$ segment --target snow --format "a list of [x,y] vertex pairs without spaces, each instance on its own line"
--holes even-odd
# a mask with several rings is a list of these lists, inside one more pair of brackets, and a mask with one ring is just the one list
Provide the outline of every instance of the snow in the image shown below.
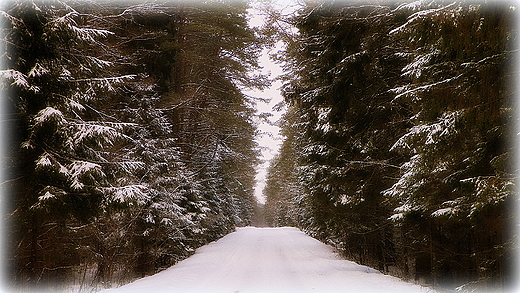
[[449,83],[458,79],[462,77],[465,74],[459,74],[457,76],[445,79],[441,81],[412,88],[408,86],[403,86],[395,88],[390,90],[390,92],[399,93],[394,97],[393,101],[396,101],[403,97],[420,92],[424,92],[436,87],[442,84]]
[[399,5],[396,9],[396,11],[405,10],[407,9],[412,11],[416,11],[420,9],[422,7],[428,4],[423,0],[418,0],[420,1],[415,1],[410,3],[406,3]]
[[107,144],[111,144],[116,138],[122,137],[121,133],[116,129],[112,127],[99,125],[91,123],[82,123],[77,125],[78,130],[71,139],[71,144],[75,145],[79,144],[84,143],[85,140],[97,137],[103,138]]
[[51,119],[56,119],[59,123],[63,123],[65,120],[64,116],[62,112],[52,107],[46,107],[46,108],[40,111],[39,112],[34,119],[37,123],[43,123]]
[[74,177],[78,177],[86,173],[91,172],[94,170],[101,170],[101,166],[98,164],[90,162],[84,161],[75,161],[70,164],[69,170],[70,168],[71,176]]
[[72,180],[71,187],[72,187],[76,189],[80,189],[84,187],[85,185],[81,182],[80,177],[81,176],[87,173],[96,172],[101,172],[101,166],[97,164],[91,162],[83,161],[75,161],[70,164],[68,169]]
[[52,156],[46,152],[44,152],[39,158],[36,162],[36,165],[39,166],[51,166],[52,164],[52,160],[51,162]]
[[69,25],[69,29],[73,31],[79,39],[90,42],[96,42],[95,38],[98,37],[106,37],[113,34],[112,32],[106,30],[100,29],[83,28],[77,27],[73,25]]
[[149,277],[143,278],[122,287],[100,291],[104,293],[177,292],[242,292],[361,292],[433,292],[430,289],[402,281],[397,278],[385,275],[373,269],[340,258],[331,247],[314,239],[295,228],[261,228],[248,227],[241,228],[217,241],[198,249],[193,256],[164,271]]
[[29,70],[28,77],[34,77],[41,76],[50,72],[50,70],[49,70],[38,63],[36,63],[30,71]]
[[449,215],[447,216],[452,215],[456,213],[456,210],[452,207],[447,207],[449,208],[444,208],[436,210],[436,211],[431,214],[432,217],[439,217]]
[[441,52],[437,50],[433,50],[435,51],[425,54],[416,56],[415,60],[407,65],[402,69],[403,74],[401,75],[408,77],[414,77],[417,79],[421,77],[422,72],[430,62],[432,58],[440,53]]
[[43,196],[39,196],[38,199],[40,201],[44,201],[50,199],[55,198],[55,195],[53,194],[48,191],[47,190]]
[[106,188],[108,189],[106,190],[112,193],[113,200],[117,202],[123,203],[135,200],[138,204],[143,204],[150,199],[147,193],[147,187],[143,185],[127,185],[127,186]]
[[[453,2],[443,7],[419,11],[413,14],[408,17],[408,21],[404,24],[390,31],[389,34],[393,34],[402,32],[403,31],[413,23],[417,20],[428,17],[438,12],[451,8],[456,5],[457,5],[457,2]],[[415,7],[407,7],[409,8],[413,8],[415,9],[420,6],[421,3],[417,2],[415,2]],[[398,7],[399,10],[401,8],[399,7]]]
[[19,86],[23,88],[29,88],[29,83],[27,80],[27,76],[20,72],[15,70],[10,69],[8,70],[1,70],[0,72],[0,76],[1,76],[6,79],[10,79],[13,80],[13,85],[15,85]]

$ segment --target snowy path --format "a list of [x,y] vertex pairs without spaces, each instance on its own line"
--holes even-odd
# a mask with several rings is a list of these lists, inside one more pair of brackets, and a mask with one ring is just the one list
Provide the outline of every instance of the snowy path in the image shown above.
[[426,288],[401,281],[396,278],[384,275],[373,269],[340,259],[330,247],[312,238],[295,228],[258,228],[248,227],[243,228],[201,248],[191,257],[164,271],[152,276],[141,279],[119,288],[102,291],[104,293],[163,293],[202,292],[206,293],[221,292],[235,293],[260,292],[343,292],[361,292],[365,293],[380,292],[390,293],[429,292]]

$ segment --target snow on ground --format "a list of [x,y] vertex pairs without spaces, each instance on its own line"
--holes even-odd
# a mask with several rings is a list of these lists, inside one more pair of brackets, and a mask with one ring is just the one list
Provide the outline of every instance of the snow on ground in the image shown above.
[[311,292],[340,292],[344,293],[355,292],[371,293],[375,292],[398,293],[433,292],[427,288],[402,281],[397,278],[382,274],[375,270],[340,258],[331,247],[312,238],[295,228],[261,228],[248,227],[241,228],[217,241],[200,248],[193,256],[164,271],[118,288],[101,291],[103,293],[123,293],[202,292],[206,293],[221,292],[233,293],[274,292],[296,292],[300,293]]

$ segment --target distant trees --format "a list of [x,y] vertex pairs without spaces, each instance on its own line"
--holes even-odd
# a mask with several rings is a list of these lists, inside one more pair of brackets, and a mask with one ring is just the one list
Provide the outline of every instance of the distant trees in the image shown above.
[[298,137],[291,126],[299,118],[289,109],[283,120],[282,134],[285,138],[280,148],[279,153],[271,160],[267,172],[266,183],[263,194],[266,199],[264,207],[264,215],[266,222],[269,226],[281,227],[282,226],[298,226],[302,218],[305,218],[304,209],[299,208],[300,204],[298,201],[300,196],[304,194],[296,171],[298,166],[298,148],[299,150]]
[[263,41],[246,23],[246,3],[167,3],[163,5],[136,3],[121,4],[49,1],[12,1],[4,4],[2,15],[5,26],[3,33],[4,55],[2,72],[5,96],[16,108],[16,129],[12,144],[19,147],[7,168],[12,178],[14,203],[9,220],[13,229],[9,237],[14,251],[11,271],[17,285],[30,284],[56,286],[74,281],[79,285],[108,284],[114,280],[125,281],[137,276],[153,273],[171,265],[190,254],[194,249],[231,231],[234,227],[250,224],[256,202],[253,193],[257,148],[254,142],[253,104],[240,89],[265,86],[266,82],[261,76],[250,76]]
[[[507,280],[512,241],[508,225],[512,220],[511,202],[514,184],[514,173],[511,166],[514,104],[512,97],[511,80],[515,35],[511,26],[514,8],[505,4],[426,2],[418,1],[408,3],[368,4],[364,2],[338,3],[333,2],[309,3],[290,20],[298,30],[284,55],[287,71],[284,95],[289,110],[282,128],[286,138],[279,156],[272,162],[266,188],[266,212],[272,225],[292,224],[282,219],[298,219],[296,224],[308,233],[334,245],[352,259],[386,271],[436,286],[467,288],[485,286],[503,286]],[[281,207],[296,206],[298,218]]]

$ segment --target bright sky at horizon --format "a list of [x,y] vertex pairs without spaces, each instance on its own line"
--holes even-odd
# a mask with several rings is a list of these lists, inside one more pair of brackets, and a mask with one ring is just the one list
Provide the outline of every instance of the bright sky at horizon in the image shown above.
[[[283,111],[274,111],[273,107],[283,100],[280,93],[281,81],[277,81],[272,83],[271,87],[263,91],[256,91],[250,94],[256,97],[267,99],[268,102],[259,101],[257,104],[257,113],[269,113],[273,115],[266,119],[269,121],[260,121],[258,127],[260,134],[258,135],[256,140],[261,148],[261,157],[262,163],[260,164],[256,178],[257,183],[255,189],[255,195],[262,204],[265,200],[262,195],[262,191],[265,185],[266,175],[270,160],[277,154],[283,138],[279,134],[280,128],[274,124],[280,119],[283,114]],[[260,60],[265,72],[266,71],[270,72],[271,77],[280,75],[282,72],[281,68],[276,64],[269,60],[268,54],[266,51]]]
[[[257,113],[270,113],[272,116],[268,118],[268,121],[259,121],[258,129],[260,130],[260,134],[256,139],[261,149],[261,158],[262,162],[258,168],[256,177],[255,196],[261,204],[266,202],[262,194],[265,184],[268,166],[270,161],[278,152],[282,139],[279,133],[280,128],[274,124],[283,116],[283,111],[274,111],[273,107],[284,99],[281,96],[280,89],[282,85],[281,81],[277,80],[272,83],[270,87],[262,91],[257,90],[246,93],[254,97],[266,99],[267,102],[257,101]],[[269,74],[269,78],[273,79],[284,73],[281,66],[270,59],[270,55],[278,51],[283,49],[283,43],[279,42],[275,48],[265,49],[259,61],[262,68],[262,74]],[[253,8],[250,11],[250,25],[254,27],[261,26],[264,21],[264,17],[261,12]],[[277,8],[281,9],[284,13],[288,10],[294,10],[294,2],[279,0],[276,3]]]

